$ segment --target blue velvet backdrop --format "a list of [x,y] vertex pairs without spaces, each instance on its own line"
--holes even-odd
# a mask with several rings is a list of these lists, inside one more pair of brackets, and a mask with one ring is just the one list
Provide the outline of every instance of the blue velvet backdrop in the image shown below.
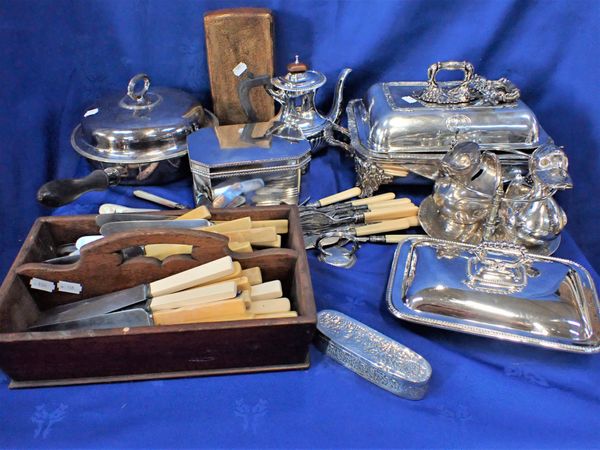
[[[289,59],[297,53],[333,81],[341,67],[353,67],[346,94],[349,99],[361,96],[375,81],[424,80],[429,63],[447,59],[472,60],[478,73],[494,78],[504,75],[515,82],[549,134],[568,151],[576,189],[559,196],[569,215],[569,233],[558,254],[600,267],[600,236],[595,231],[598,218],[596,172],[600,167],[596,144],[600,139],[598,80],[600,2],[592,0],[538,1],[230,1],[166,0],[46,1],[0,0],[0,276],[4,275],[36,216],[49,213],[35,203],[35,191],[49,179],[87,173],[89,169],[70,147],[68,136],[88,103],[112,90],[121,90],[133,74],[146,71],[157,85],[176,86],[195,93],[208,106],[210,100],[203,35],[204,11],[234,6],[264,6],[274,10],[277,72],[282,74]],[[365,245],[352,272],[324,266],[310,256],[318,308],[335,308],[354,316],[420,352],[433,364],[434,376],[429,396],[418,404],[394,398],[312,351],[313,368],[302,372],[8,392],[4,378],[0,387],[0,446],[7,447],[291,446],[328,447],[372,446],[485,447],[591,447],[600,445],[600,392],[596,374],[600,367],[600,358],[563,354],[402,324],[386,313],[381,302],[393,249]],[[353,185],[351,163],[331,149],[316,158],[305,181],[306,191],[316,198]],[[130,197],[131,188],[118,187],[109,193],[91,193],[58,213],[89,213],[104,201],[143,205]],[[156,190],[191,204],[189,180]],[[319,94],[320,105],[328,107],[334,86],[332,81]]]

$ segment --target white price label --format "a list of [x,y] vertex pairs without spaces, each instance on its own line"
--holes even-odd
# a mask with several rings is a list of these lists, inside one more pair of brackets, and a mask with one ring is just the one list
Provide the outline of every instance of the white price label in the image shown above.
[[55,288],[55,286],[54,282],[49,281],[36,278],[32,278],[30,281],[30,286],[31,288],[48,292],[53,292]]
[[84,117],[86,117],[97,114],[99,112],[99,108],[94,108],[89,110],[84,113]]
[[236,77],[238,77],[242,75],[247,69],[247,65],[245,63],[241,62],[233,68],[233,72]]
[[57,287],[60,292],[64,292],[68,293],[79,294],[82,292],[82,285],[78,283],[68,282],[64,281],[60,281],[57,283]]
[[410,96],[403,96],[402,99],[403,100],[408,103],[411,104],[416,103],[417,101],[416,99]]

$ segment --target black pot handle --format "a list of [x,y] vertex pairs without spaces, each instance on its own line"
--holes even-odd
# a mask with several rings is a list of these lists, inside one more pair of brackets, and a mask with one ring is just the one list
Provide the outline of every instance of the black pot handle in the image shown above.
[[241,79],[238,85],[238,94],[242,108],[250,123],[258,122],[258,118],[250,100],[250,93],[251,89],[261,86],[267,88],[271,88],[271,78],[269,75],[265,75],[254,77],[250,72],[245,79]]
[[96,170],[92,172],[84,178],[55,180],[49,182],[43,185],[37,192],[37,200],[46,207],[56,207],[68,204],[87,192],[95,190],[105,190],[110,186],[117,185],[121,178],[119,169],[115,167],[111,167],[101,170]]

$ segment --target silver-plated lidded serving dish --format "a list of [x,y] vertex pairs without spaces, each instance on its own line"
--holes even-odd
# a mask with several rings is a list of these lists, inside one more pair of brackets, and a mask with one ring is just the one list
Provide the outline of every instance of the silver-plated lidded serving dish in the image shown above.
[[401,397],[413,400],[422,399],[426,394],[432,371],[430,364],[423,357],[412,350],[350,317],[337,311],[329,310],[323,310],[318,313],[317,331],[317,344],[322,351],[345,367],[378,386]]
[[[474,73],[473,66],[467,62],[450,61],[437,63],[429,67],[427,82],[393,82],[377,83],[370,88],[364,98],[350,101],[347,108],[348,123],[352,147],[355,153],[359,183],[367,188],[390,182],[397,176],[406,176],[408,171],[430,178],[435,178],[439,160],[456,140],[477,142],[482,149],[496,152],[504,166],[527,166],[528,155],[540,145],[550,140],[530,108],[519,99],[520,91],[507,79],[489,80]],[[436,78],[439,72],[445,70],[460,70],[465,74],[462,81],[439,82]]]
[[69,203],[88,191],[106,189],[117,184],[134,185],[151,185],[168,183],[189,175],[186,138],[192,132],[203,127],[212,127],[219,121],[190,94],[175,88],[151,86],[150,78],[145,74],[138,74],[130,79],[126,91],[101,98],[86,109],[80,122],[71,133],[71,144],[76,151],[87,159],[96,170],[81,179],[54,180],[43,185],[38,192],[37,198],[43,205],[54,207]]
[[275,205],[283,203],[292,204],[298,203],[301,184],[301,176],[308,167],[311,157],[311,144],[306,140],[288,139],[272,134],[273,122],[262,122],[246,124],[221,126],[199,130],[188,137],[188,149],[194,187],[195,202],[199,205],[229,196],[225,203],[219,202],[216,206],[231,206],[230,201],[241,198],[244,205]]
[[[80,124],[75,127],[71,140],[73,147],[78,153],[92,161],[129,164],[140,163],[150,163],[185,156],[187,150],[186,136],[205,125],[210,113],[206,112],[194,96],[182,90],[166,87],[150,87],[150,78],[144,74],[138,74],[130,80],[126,94],[117,94],[100,99],[86,110]],[[210,124],[215,125],[211,119]]]
[[456,331],[559,350],[581,353],[600,353],[600,307],[594,283],[586,269],[572,261],[527,253],[521,248],[508,244],[484,243],[477,246],[427,238],[407,240],[397,248],[393,261],[386,296],[388,309],[395,317],[412,322]]

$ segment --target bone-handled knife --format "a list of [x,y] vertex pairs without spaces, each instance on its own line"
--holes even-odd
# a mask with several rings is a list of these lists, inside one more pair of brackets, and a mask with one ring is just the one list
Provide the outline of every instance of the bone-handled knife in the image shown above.
[[229,255],[219,259],[150,283],[95,297],[55,307],[43,312],[38,321],[28,329],[32,330],[46,328],[56,324],[77,321],[117,311],[148,300],[154,298],[178,292],[214,281],[230,275],[235,271],[235,265]]
[[177,202],[142,190],[134,190],[133,195],[137,197],[160,205],[175,209],[187,209],[189,208],[185,205]]
[[207,227],[212,224],[206,219],[193,219],[189,220],[140,220],[134,221],[108,222],[100,227],[100,235],[109,236],[116,233],[137,230],[159,228],[188,229]]
[[235,320],[250,318],[254,315],[245,310],[253,303],[250,294],[252,288],[262,283],[262,277],[258,267],[242,270],[239,262],[233,262],[234,270],[232,274],[208,282],[196,287],[173,293],[157,296],[120,310],[82,319],[78,319],[44,326],[35,330],[44,331],[69,330],[80,329],[99,329],[192,323],[224,319]]
[[358,187],[354,187],[343,191],[320,199],[315,202],[304,205],[304,208],[315,208],[322,207],[330,205],[359,196],[361,193],[361,189]]
[[99,207],[99,214],[120,213],[138,213],[147,212],[160,211],[159,209],[141,208],[136,208],[128,207],[123,205],[106,203]]

